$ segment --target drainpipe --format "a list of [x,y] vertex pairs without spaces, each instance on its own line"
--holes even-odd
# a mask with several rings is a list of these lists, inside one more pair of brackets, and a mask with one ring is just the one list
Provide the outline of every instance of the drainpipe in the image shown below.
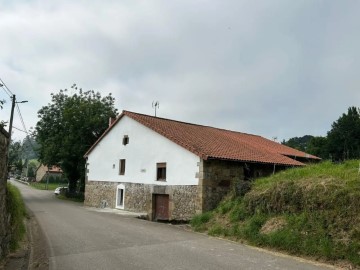
[[275,174],[276,164],[274,162],[273,171],[273,176]]

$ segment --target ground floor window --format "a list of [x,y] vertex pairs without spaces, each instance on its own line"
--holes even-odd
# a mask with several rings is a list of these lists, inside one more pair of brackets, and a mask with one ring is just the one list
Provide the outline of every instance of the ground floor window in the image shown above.
[[124,205],[125,191],[125,186],[123,184],[119,184],[117,187],[116,194],[116,208],[120,209],[124,209]]

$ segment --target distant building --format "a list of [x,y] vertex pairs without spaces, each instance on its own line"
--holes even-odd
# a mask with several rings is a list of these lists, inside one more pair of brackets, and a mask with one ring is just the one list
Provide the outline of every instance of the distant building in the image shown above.
[[36,182],[39,182],[46,179],[46,177],[62,177],[63,173],[63,172],[60,167],[56,166],[47,166],[43,164],[40,164],[35,173]]

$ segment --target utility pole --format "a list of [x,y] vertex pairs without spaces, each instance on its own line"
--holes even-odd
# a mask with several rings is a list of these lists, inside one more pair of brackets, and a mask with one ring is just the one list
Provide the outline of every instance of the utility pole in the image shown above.
[[16,95],[14,94],[12,98],[12,103],[10,119],[9,128],[9,140],[11,143],[11,139],[13,123],[14,109],[16,104],[19,103],[25,103],[29,101],[24,101],[16,102]]
[[9,129],[9,134],[10,138],[9,140],[11,143],[11,136],[12,130],[13,120],[14,110],[16,102],[16,97],[17,96],[13,95],[12,100],[11,114],[10,118]]

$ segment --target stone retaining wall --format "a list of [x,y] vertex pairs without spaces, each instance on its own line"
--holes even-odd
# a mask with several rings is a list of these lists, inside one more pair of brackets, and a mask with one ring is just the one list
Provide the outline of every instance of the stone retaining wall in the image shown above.
[[10,233],[9,218],[7,212],[6,205],[6,197],[7,175],[7,155],[9,139],[8,133],[2,128],[0,128],[0,259],[5,255],[6,255],[9,249]]

